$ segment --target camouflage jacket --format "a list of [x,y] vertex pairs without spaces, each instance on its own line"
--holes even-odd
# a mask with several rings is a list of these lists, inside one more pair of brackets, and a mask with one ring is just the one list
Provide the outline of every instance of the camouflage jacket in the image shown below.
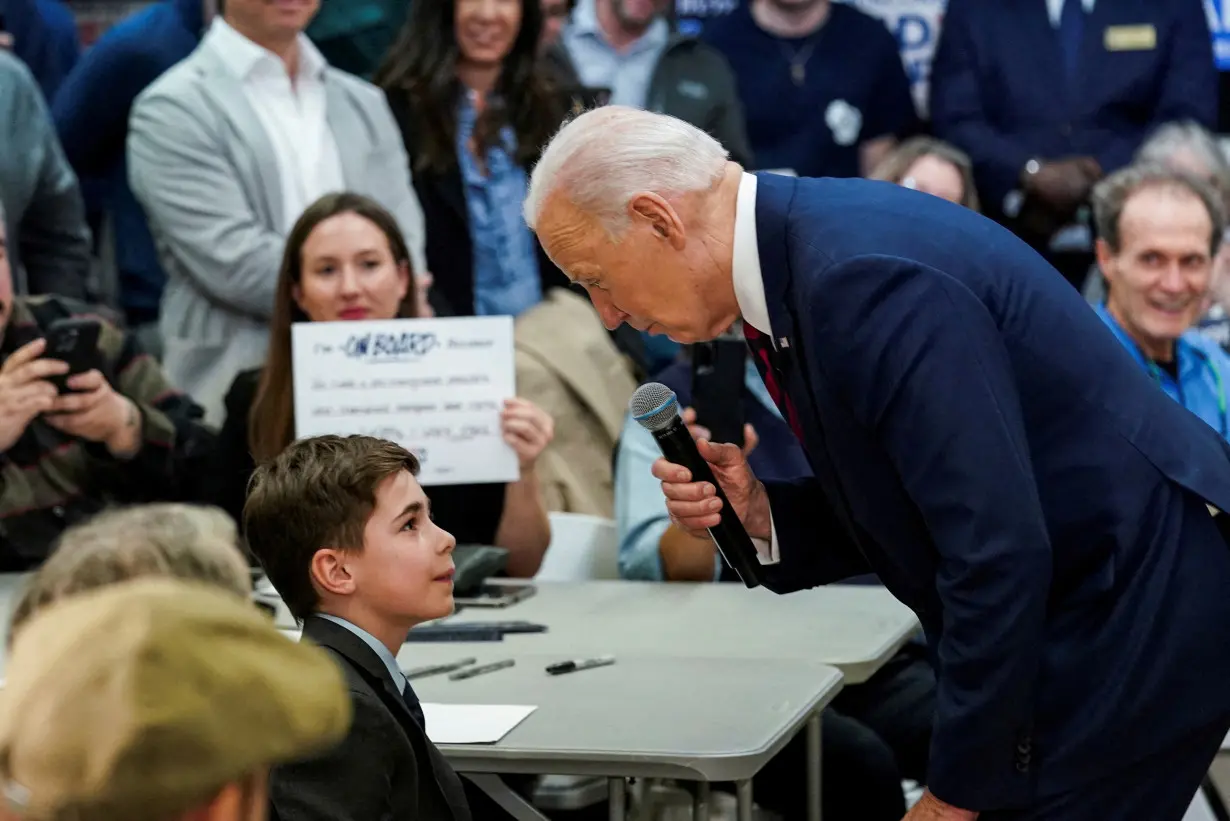
[[80,440],[59,432],[37,417],[8,451],[0,454],[0,571],[20,571],[39,565],[65,527],[85,519],[109,505],[157,501],[192,501],[213,449],[214,434],[200,422],[202,411],[190,398],[172,388],[158,363],[142,351],[136,338],[96,315],[84,304],[56,296],[17,297],[0,346],[0,362],[23,345],[43,335],[50,323],[62,318],[90,316],[103,323],[99,339],[99,355],[103,373],[115,390],[132,400],[141,411],[143,446],[133,458],[123,461],[112,456],[104,445]]

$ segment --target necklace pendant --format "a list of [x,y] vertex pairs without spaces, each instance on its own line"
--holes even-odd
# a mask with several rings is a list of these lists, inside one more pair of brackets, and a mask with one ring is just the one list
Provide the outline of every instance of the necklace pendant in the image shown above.
[[791,75],[793,83],[797,86],[803,86],[806,78],[806,69],[804,64],[799,62],[794,62],[791,66]]

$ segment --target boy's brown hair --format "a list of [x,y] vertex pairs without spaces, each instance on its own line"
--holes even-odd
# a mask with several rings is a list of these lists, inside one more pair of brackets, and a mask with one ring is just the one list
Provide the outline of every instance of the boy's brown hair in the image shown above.
[[236,525],[230,517],[218,508],[162,503],[109,510],[63,532],[53,552],[25,586],[10,621],[10,637],[35,614],[63,598],[136,578],[161,576],[205,583],[246,598],[252,593],[249,567],[239,548]]
[[326,547],[361,551],[365,527],[376,505],[376,491],[380,484],[403,470],[417,476],[420,464],[413,454],[395,443],[372,437],[326,435],[295,441],[274,458],[258,466],[249,484],[243,517],[248,549],[255,555],[293,616],[300,621],[316,611],[320,599],[311,577],[311,562],[317,551]]

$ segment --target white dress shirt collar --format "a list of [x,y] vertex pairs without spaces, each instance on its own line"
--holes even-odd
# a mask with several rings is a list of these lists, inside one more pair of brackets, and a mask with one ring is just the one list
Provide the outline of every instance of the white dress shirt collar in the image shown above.
[[732,248],[732,273],[735,295],[743,321],[770,338],[772,334],[760,263],[756,219],[757,176],[744,172],[738,189]]
[[[249,39],[230,26],[222,17],[218,16],[214,20],[203,42],[214,50],[239,80],[247,81],[258,67],[272,65],[282,68],[284,64],[280,57]],[[299,57],[297,78],[322,79],[328,66],[327,61],[306,35],[301,33],[297,38]]]
[[[1065,2],[1077,2],[1078,0],[1047,0],[1047,4],[1048,16],[1052,26],[1058,27],[1061,19]],[[1095,6],[1096,0],[1079,0],[1082,4],[1083,10],[1086,14],[1091,14]]]
[[316,613],[318,617],[338,625],[344,628],[360,639],[373,650],[385,666],[395,687],[403,694],[407,683],[406,675],[401,669],[394,654],[379,640],[369,632],[347,620],[330,614]]

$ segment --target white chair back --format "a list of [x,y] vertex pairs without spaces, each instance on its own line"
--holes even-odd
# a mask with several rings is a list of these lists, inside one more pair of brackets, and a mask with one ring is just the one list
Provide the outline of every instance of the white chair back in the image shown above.
[[616,525],[612,520],[585,514],[552,512],[549,516],[552,532],[552,540],[534,580],[545,582],[559,582],[618,579],[618,539]]

